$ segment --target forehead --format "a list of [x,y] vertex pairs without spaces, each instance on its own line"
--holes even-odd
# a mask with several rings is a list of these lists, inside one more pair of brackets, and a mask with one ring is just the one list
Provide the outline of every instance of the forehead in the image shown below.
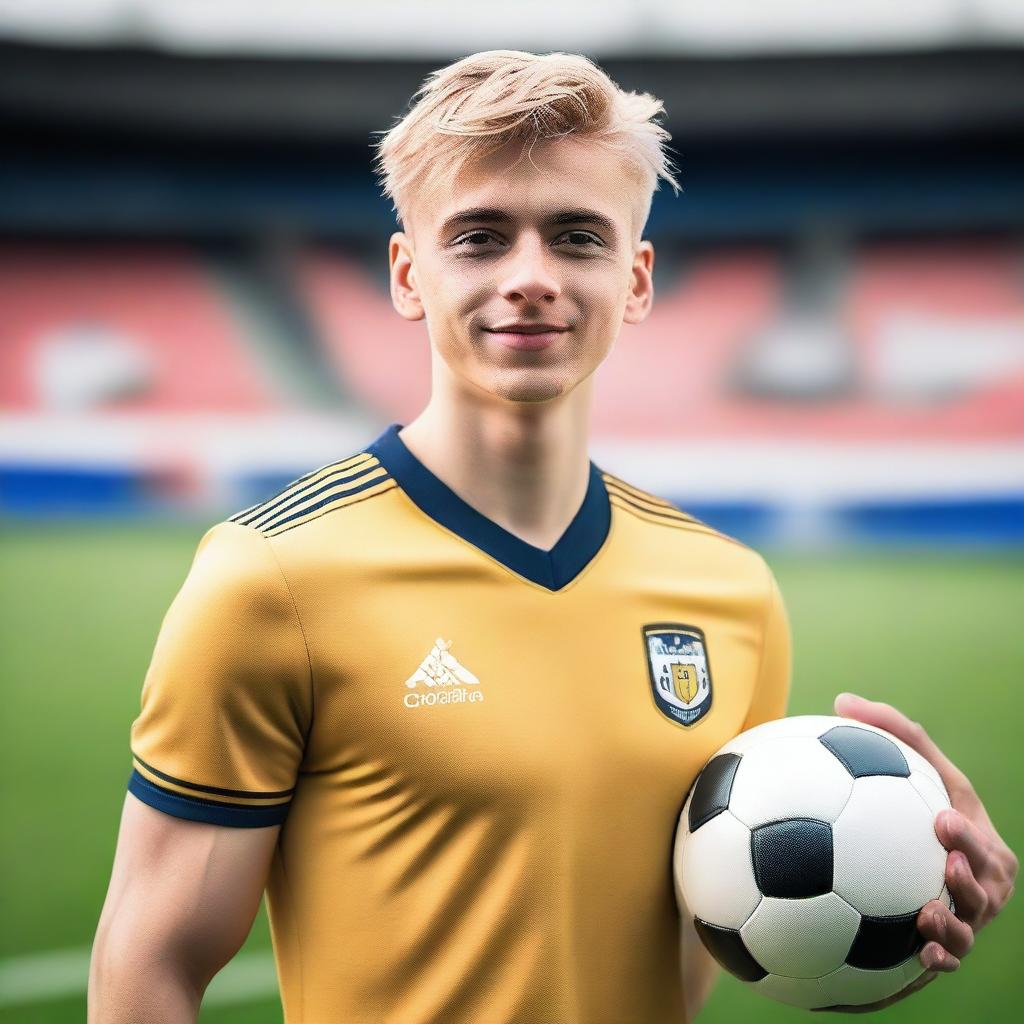
[[467,163],[455,178],[452,186],[417,203],[416,212],[424,227],[434,233],[460,211],[477,208],[501,209],[524,223],[540,222],[558,210],[577,208],[595,211],[617,225],[622,236],[629,237],[640,187],[621,155],[591,144],[573,139],[560,139],[528,144],[510,144],[486,156]]

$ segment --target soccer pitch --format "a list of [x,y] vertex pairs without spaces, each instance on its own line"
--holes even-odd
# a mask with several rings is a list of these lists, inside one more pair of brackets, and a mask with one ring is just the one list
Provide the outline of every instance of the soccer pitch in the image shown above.
[[[4,706],[0,726],[4,839],[0,856],[4,925],[0,938],[0,1024],[62,1024],[85,1019],[84,966],[105,893],[130,764],[128,729],[137,712],[141,682],[162,615],[188,568],[201,529],[157,526],[20,527],[6,523],[0,535],[0,673]],[[1020,625],[1024,599],[1024,553],[854,553],[776,556],[769,553],[792,618],[796,659],[792,714],[831,713],[832,696],[845,689],[889,701],[926,725],[943,750],[972,778],[996,825],[1019,856],[1024,848],[1024,814],[1015,787],[1024,780],[1020,735],[1024,722],[1024,635]],[[1024,916],[1018,899],[981,937],[960,972],[886,1012],[886,1021],[1011,1020],[1019,1011],[1018,953],[1024,946]],[[206,1024],[268,1024],[282,1019],[279,1002],[267,993],[268,928],[262,911],[238,963],[231,965],[199,1018]],[[775,1005],[723,976],[700,1021],[714,1024],[743,1020],[783,1022],[807,1018],[806,1012]],[[640,1024],[645,1022],[594,1021],[598,1024]]]

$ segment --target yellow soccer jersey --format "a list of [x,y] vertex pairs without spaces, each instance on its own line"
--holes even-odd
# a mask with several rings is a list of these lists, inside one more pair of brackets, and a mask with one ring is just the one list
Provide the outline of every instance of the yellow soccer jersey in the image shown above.
[[707,758],[737,732],[785,713],[790,667],[788,626],[775,582],[761,557],[652,496],[592,466],[586,499],[562,538],[549,552],[523,542],[471,508],[408,452],[394,425],[363,452],[303,477],[277,496],[209,530],[161,629],[131,737],[135,765],[129,789],[140,799],[174,816],[244,828],[283,824],[266,891],[286,1021],[297,1024],[679,1024],[685,1018],[671,862],[674,828],[687,791]]

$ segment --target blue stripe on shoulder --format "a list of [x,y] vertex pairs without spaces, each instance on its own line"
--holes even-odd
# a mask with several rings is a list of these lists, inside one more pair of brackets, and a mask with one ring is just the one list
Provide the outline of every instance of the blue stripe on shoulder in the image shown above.
[[189,797],[159,787],[133,769],[128,785],[129,792],[148,805],[173,816],[185,819],[233,827],[265,827],[284,823],[291,802],[269,807],[243,806],[228,804],[212,800]]

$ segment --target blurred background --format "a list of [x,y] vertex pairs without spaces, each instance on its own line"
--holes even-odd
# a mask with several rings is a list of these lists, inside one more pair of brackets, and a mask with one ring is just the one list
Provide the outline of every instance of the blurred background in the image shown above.
[[[766,552],[788,601],[797,649],[792,713],[827,713],[841,688],[888,700],[922,722],[975,783],[1004,837],[1021,853],[1024,819],[1011,783],[1021,778],[1024,540],[1024,8],[1014,0],[911,0],[826,6],[797,0],[718,0],[714,5],[527,1],[496,10],[470,3],[189,0],[0,0],[0,769],[2,776],[0,1023],[83,1020],[89,947],[105,892],[130,763],[127,738],[157,628],[205,528],[313,467],[358,450],[391,421],[408,422],[424,404],[429,386],[426,329],[398,318],[388,299],[386,242],[396,223],[371,174],[373,133],[393,125],[428,72],[481,48],[585,52],[625,88],[651,92],[664,101],[683,193],[657,192],[646,234],[657,247],[655,312],[643,326],[626,328],[598,379],[592,454],[597,463]],[[1008,1020],[1017,1008],[1016,955],[1024,941],[1021,911],[1012,906],[981,938],[962,971],[887,1012],[892,1021]],[[212,1023],[281,1021],[264,913],[241,955],[213,982],[200,1019]],[[796,1021],[803,1014],[770,1004],[723,978],[700,1020]]]

